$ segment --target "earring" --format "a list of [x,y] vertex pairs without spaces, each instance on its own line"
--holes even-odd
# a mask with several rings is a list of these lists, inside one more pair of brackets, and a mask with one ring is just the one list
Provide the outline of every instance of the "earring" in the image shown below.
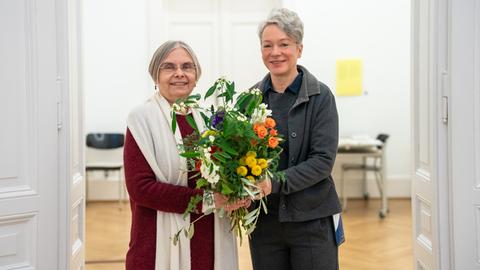
[[156,86],[155,84],[154,89],[157,90],[157,85]]

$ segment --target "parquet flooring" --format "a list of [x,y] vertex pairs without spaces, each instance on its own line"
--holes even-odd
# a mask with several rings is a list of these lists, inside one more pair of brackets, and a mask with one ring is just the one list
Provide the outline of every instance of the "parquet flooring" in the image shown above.
[[[340,269],[345,270],[408,270],[413,269],[412,260],[412,233],[410,199],[391,199],[390,204],[390,214],[383,220],[378,217],[378,210],[381,203],[377,200],[349,200],[349,210],[343,214],[343,218],[346,237],[346,242],[340,247]],[[124,203],[120,211],[117,202],[92,202],[87,205],[86,226],[86,270],[124,270],[124,258],[128,246],[130,223],[130,211],[128,203]],[[248,243],[244,243],[239,249],[240,270],[252,270],[248,247]]]

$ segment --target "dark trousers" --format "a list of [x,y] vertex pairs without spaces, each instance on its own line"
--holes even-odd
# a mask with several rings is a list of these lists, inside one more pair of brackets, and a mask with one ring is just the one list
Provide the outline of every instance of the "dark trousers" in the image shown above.
[[269,214],[261,216],[254,231],[251,236],[250,243],[251,256],[254,270],[338,270],[338,248],[335,242],[332,216],[309,221],[301,222],[289,222],[279,223],[278,216]]

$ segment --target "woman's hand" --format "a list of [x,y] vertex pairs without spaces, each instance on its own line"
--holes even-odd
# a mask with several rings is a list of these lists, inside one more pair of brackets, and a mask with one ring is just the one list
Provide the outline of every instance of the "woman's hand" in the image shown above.
[[259,181],[256,185],[260,192],[256,199],[260,199],[269,195],[272,191],[272,186],[271,179],[268,177],[265,178],[265,179],[260,182]]
[[242,207],[249,207],[251,203],[251,201],[249,198],[240,200],[237,200],[233,202],[228,203],[228,197],[220,193],[214,193],[214,197],[215,205],[216,208],[222,208],[227,212],[236,210]]

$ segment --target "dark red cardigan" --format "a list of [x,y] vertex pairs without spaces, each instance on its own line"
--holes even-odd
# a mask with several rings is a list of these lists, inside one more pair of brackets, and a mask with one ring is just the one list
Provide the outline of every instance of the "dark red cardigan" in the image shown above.
[[[187,207],[190,198],[196,194],[203,194],[200,190],[194,190],[196,179],[190,179],[187,187],[157,182],[154,173],[146,161],[130,131],[127,128],[124,150],[124,164],[126,185],[130,198],[132,217],[131,232],[129,248],[126,258],[126,270],[155,270],[156,238],[156,212],[161,211],[177,213],[183,213]],[[209,215],[195,223],[195,233],[190,243],[191,255],[191,270],[204,270],[213,269],[214,261],[214,224],[213,215]],[[184,116],[177,116],[178,125],[183,138],[194,131],[186,121]],[[195,220],[199,215],[191,214],[191,221]]]

